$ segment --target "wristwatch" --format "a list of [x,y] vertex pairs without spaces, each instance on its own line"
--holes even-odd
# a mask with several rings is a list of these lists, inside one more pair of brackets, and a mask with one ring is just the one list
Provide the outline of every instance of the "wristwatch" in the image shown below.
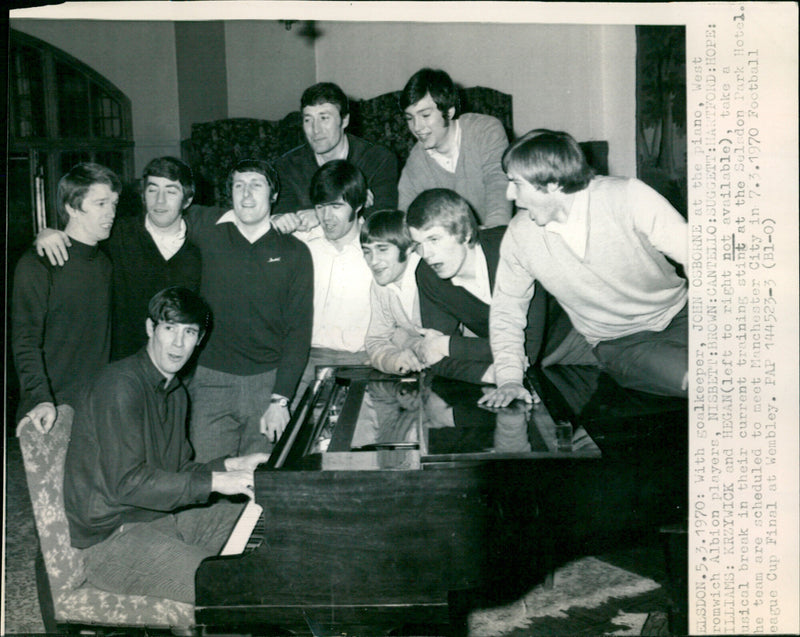
[[273,404],[277,404],[282,407],[288,407],[289,402],[286,397],[279,395],[275,394],[271,396],[270,403]]

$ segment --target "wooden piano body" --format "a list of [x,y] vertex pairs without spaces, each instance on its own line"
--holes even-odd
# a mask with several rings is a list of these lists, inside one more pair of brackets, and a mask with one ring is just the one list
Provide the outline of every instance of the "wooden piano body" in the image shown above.
[[[364,367],[323,369],[323,377],[309,393],[274,450],[269,464],[255,474],[256,501],[264,508],[263,542],[241,555],[210,558],[201,563],[196,579],[196,621],[209,632],[257,632],[273,625],[295,632],[373,634],[409,623],[463,626],[467,605],[478,598],[498,603],[516,600],[537,583],[559,560],[581,551],[585,539],[664,521],[678,493],[671,493],[665,513],[661,489],[671,490],[672,474],[661,476],[652,462],[636,466],[635,484],[625,484],[617,463],[607,463],[593,440],[577,421],[557,427],[548,409],[549,399],[528,410],[516,405],[496,413],[476,407],[481,388],[435,378],[394,379]],[[615,513],[598,517],[598,506]],[[643,492],[661,501],[643,502]]]

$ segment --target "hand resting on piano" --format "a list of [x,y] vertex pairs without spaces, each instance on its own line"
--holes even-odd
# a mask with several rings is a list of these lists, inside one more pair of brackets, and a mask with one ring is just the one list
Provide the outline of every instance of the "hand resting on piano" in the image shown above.
[[255,453],[249,455],[225,459],[226,472],[212,472],[212,491],[227,495],[243,494],[254,500],[254,470],[258,465],[267,462],[269,455],[264,453]]

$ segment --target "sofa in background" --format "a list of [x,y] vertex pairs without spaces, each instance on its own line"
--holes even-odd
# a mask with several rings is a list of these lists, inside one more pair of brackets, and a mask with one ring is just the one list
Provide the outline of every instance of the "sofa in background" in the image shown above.
[[[210,122],[193,124],[190,138],[182,142],[182,158],[192,167],[197,185],[195,203],[203,205],[230,206],[226,193],[227,174],[239,159],[254,158],[272,161],[284,153],[305,142],[301,112],[295,111],[276,121],[244,118],[230,118]],[[408,129],[398,102],[400,90],[364,100],[350,99],[350,121],[347,132],[390,149],[395,153],[402,168],[415,141]],[[474,112],[492,115],[501,121],[510,140],[514,139],[512,96],[487,87],[458,88],[462,112]],[[600,141],[581,144],[589,162],[599,174],[608,174],[608,142]]]
[[[190,138],[182,142],[182,158],[192,167],[197,185],[196,204],[229,206],[225,190],[225,183],[230,169],[239,159],[256,158],[271,161],[304,142],[301,112],[295,111],[276,121],[242,118],[231,118],[193,125]],[[390,149],[398,156],[400,168],[404,163],[414,142],[398,104],[400,92],[396,91],[365,100],[351,99],[348,132]],[[513,103],[510,95],[486,87],[474,87],[460,90],[462,112],[477,112],[493,115],[502,122],[510,138],[513,138]]]

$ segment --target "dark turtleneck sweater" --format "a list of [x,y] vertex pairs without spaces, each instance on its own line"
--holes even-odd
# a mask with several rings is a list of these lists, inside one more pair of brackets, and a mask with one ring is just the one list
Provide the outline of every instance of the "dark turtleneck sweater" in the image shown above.
[[46,259],[38,257],[33,248],[22,256],[15,270],[11,311],[12,349],[22,392],[19,414],[24,414],[39,403],[74,404],[83,387],[109,361],[110,343],[110,315],[112,267],[109,258],[96,246],[89,246],[72,238],[68,261],[63,267],[51,266]]

